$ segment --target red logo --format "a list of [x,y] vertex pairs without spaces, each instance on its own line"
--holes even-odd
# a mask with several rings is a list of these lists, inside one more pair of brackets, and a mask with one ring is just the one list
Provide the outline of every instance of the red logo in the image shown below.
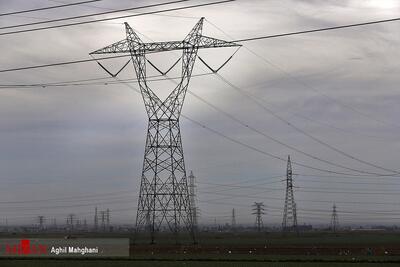
[[46,245],[38,244],[31,244],[29,239],[24,239],[19,241],[21,243],[12,245],[6,244],[6,255],[43,255],[47,254],[47,247]]

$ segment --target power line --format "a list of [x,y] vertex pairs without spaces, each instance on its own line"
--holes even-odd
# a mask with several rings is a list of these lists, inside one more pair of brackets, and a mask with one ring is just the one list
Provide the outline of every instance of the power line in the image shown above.
[[[125,57],[129,57],[131,55],[115,55],[117,56],[101,57],[96,59],[90,58],[92,59],[75,60],[63,62],[45,64],[32,66],[22,67],[7,69],[0,70],[0,73],[25,70],[41,68],[59,66],[67,65],[72,64],[77,64],[95,61],[103,60],[108,59],[112,59]],[[225,1],[220,1],[208,3],[189,6],[162,10],[142,13],[138,14],[131,15],[119,17],[120,18],[153,14],[157,13],[174,11],[179,10],[192,8],[205,6],[218,4],[235,1],[236,0],[223,0]],[[90,22],[95,22],[114,19],[118,18],[108,18],[106,19],[92,21]],[[62,25],[52,26],[53,27],[62,27]],[[75,23],[76,24],[68,24],[69,26],[74,25],[79,25]],[[0,33],[0,35],[8,34],[10,33]],[[91,23],[89,22],[81,22],[84,23]],[[29,29],[25,31],[30,31]]]
[[129,11],[146,8],[156,7],[166,5],[190,1],[192,0],[176,0],[178,1],[173,1],[162,3],[148,5],[144,6],[129,8],[115,10],[111,11],[95,13],[88,14],[70,17],[60,18],[47,20],[45,21],[34,22],[22,24],[6,26],[0,27],[0,31],[1,30],[20,27],[30,26],[43,24],[56,22],[68,20],[79,19],[94,16],[106,15],[119,12],[124,12]]
[[[312,189],[316,189],[314,190],[302,190],[302,188],[298,189],[296,189],[296,191],[305,192],[328,193],[332,193],[349,194],[362,194],[360,195],[368,194],[389,195],[396,195],[398,194],[398,190],[382,190],[378,192],[373,191],[369,191],[361,190],[364,192],[354,191],[346,191],[348,190],[340,191],[331,191],[330,188],[311,187],[307,186],[307,188]],[[235,187],[242,189],[246,188],[253,189],[260,191],[262,192],[260,193],[266,192],[265,190],[267,190],[267,192],[273,191],[277,191],[284,190],[284,188],[272,188],[264,187],[256,186],[258,187],[250,186],[245,186],[241,187],[237,186]],[[218,193],[223,191],[232,190],[236,190],[231,188],[226,190],[208,191],[208,193],[212,192],[214,193]],[[344,190],[340,188],[334,188],[336,189]],[[225,186],[230,187],[230,184]],[[324,190],[322,191],[320,189]],[[323,189],[329,189],[325,190]]]
[[[226,135],[201,123],[183,114],[181,116],[195,124],[213,133],[231,141],[242,146],[273,158],[286,162],[286,159],[268,152],[267,152],[243,142]],[[340,174],[349,175],[349,174],[326,169],[318,168],[308,165],[297,162],[292,161],[293,164],[307,168],[319,171],[336,174]],[[125,85],[134,91],[139,94],[141,94],[139,90],[131,85],[129,84],[123,84]],[[116,80],[118,80],[117,77]]]
[[323,175],[309,174],[297,173],[293,175],[298,175],[307,177],[309,176],[310,177],[329,178],[334,178],[347,179],[345,180],[352,179],[371,179],[376,180],[376,178],[382,179],[385,178],[395,179],[399,179],[399,176],[389,175],[378,176],[362,175],[341,175],[343,176],[335,175]]
[[[371,214],[373,213],[376,214],[385,214],[396,213],[397,215],[397,211],[392,210],[388,211],[384,211],[380,210],[374,211],[370,210],[361,212],[359,210],[357,211],[344,211],[347,213]],[[85,204],[81,205],[77,205],[59,206],[52,206],[40,207],[43,208],[47,208],[68,207],[74,207],[81,206],[94,205],[92,204]],[[124,201],[117,201],[119,202],[113,201],[109,201],[107,202],[102,202],[101,204],[122,203],[124,203]],[[303,209],[306,211],[315,211],[315,212],[319,211],[323,212],[326,210],[312,209]],[[331,201],[310,200],[308,201],[310,202],[329,202]],[[269,206],[268,209],[282,210],[278,207],[275,207]],[[379,201],[378,203],[374,202],[367,202],[367,204],[379,204]],[[353,202],[346,202],[340,201],[337,203],[355,203]],[[211,192],[202,192],[205,193],[215,194],[217,193]],[[234,195],[232,196],[238,197],[238,196],[242,197],[242,195]],[[250,198],[256,197],[254,196],[246,196]],[[32,208],[40,208],[36,206]],[[385,203],[388,204],[395,204],[393,203]],[[232,202],[228,204],[232,205]],[[301,200],[303,201],[307,201],[308,200]],[[28,208],[27,210],[32,210]],[[205,201],[200,201],[203,202],[207,202]],[[272,198],[267,198],[270,199]]]
[[[280,116],[270,109],[261,103],[259,99],[257,99],[253,96],[247,93],[239,87],[235,85],[219,74],[216,74],[218,78],[240,93],[245,96],[274,117],[280,120],[290,127],[303,134],[322,145],[346,157],[364,164],[370,166],[396,174],[400,174],[399,171],[392,170],[367,161],[363,160],[348,153],[331,145],[326,142],[321,140],[313,135],[301,129],[295,125],[284,118]],[[378,173],[373,173],[376,175]]]
[[[83,63],[88,62],[110,58],[117,58],[131,56],[129,55],[118,55],[120,56],[116,56],[93,59],[79,60],[55,63],[40,65],[32,66],[7,69],[0,70],[0,73],[4,72],[17,71],[31,69],[56,66],[71,64]],[[130,16],[150,15],[149,14],[149,13],[153,14],[162,12],[166,12],[171,11],[183,9],[196,7],[206,5],[219,4],[225,2],[236,1],[234,0],[229,0],[227,1],[223,1],[210,3],[199,5],[190,6],[173,9],[164,10],[149,12],[131,15]],[[239,42],[237,41],[243,42],[250,41],[251,37],[247,39],[240,39],[234,42]],[[400,18],[394,18],[396,19],[391,19],[394,20],[400,20]],[[113,19],[117,19],[115,18],[109,18],[110,20]],[[58,25],[59,28],[63,25]],[[385,22],[386,21],[382,21],[381,23]],[[4,33],[2,34],[6,34],[8,33]],[[387,20],[390,21],[392,20]],[[85,22],[88,23],[90,22]],[[286,34],[281,34],[284,35]]]
[[349,28],[363,26],[371,25],[376,24],[392,22],[399,21],[400,19],[400,18],[390,18],[392,19],[378,20],[372,21],[359,23],[342,25],[330,27],[322,28],[307,30],[292,32],[278,34],[261,36],[234,40],[234,41],[231,42],[245,42],[257,40],[268,39],[296,35],[312,33],[319,32]]
[[[206,3],[193,5],[181,7],[166,9],[164,10],[152,11],[136,14],[127,15],[108,18],[99,19],[81,22],[78,22],[58,25],[36,28],[23,30],[13,31],[2,33],[0,33],[0,36],[5,35],[9,35],[13,34],[31,32],[35,31],[52,29],[57,28],[73,26],[86,24],[104,21],[106,21],[125,18],[132,17],[147,15],[161,13],[174,11],[187,9],[206,6],[214,5],[219,4],[235,1],[236,0],[223,0],[221,1],[212,2]],[[161,5],[166,5],[164,4],[156,4],[152,6]],[[185,1],[189,1],[191,0],[187,0]]]
[[[338,203],[347,204],[357,204],[355,205],[361,204],[382,205],[388,205],[397,206],[400,204],[397,202],[374,202],[368,201],[370,202],[360,201],[345,201],[329,200],[319,200],[321,199],[315,200],[306,199],[302,199],[297,202],[316,203],[331,203],[334,201]],[[240,198],[249,198],[254,199],[253,196],[247,196],[247,197],[243,195],[238,196],[236,195],[225,194],[224,193],[225,197],[215,199],[211,199],[208,201],[213,201],[228,200]],[[268,197],[263,196],[260,198],[271,200],[284,201],[284,199],[282,198],[272,197],[268,196]],[[230,206],[234,203],[230,202]],[[214,193],[209,193],[212,194]],[[214,194],[217,195],[219,194]]]
[[31,66],[14,68],[10,69],[6,69],[0,70],[0,73],[16,71],[31,69],[59,66],[72,64],[76,64],[90,62],[100,60],[112,59],[117,58],[126,57],[129,55],[115,55],[117,56],[103,57],[95,59],[91,59],[75,60],[63,62],[53,63],[46,64],[40,65]]
[[42,199],[38,200],[20,201],[0,201],[0,204],[10,204],[23,203],[42,202],[55,201],[60,200],[64,200],[81,198],[96,197],[98,196],[111,195],[117,194],[122,192],[127,193],[132,193],[132,191],[126,190],[125,191],[121,191],[105,193],[101,193],[97,194],[80,196],[76,196],[59,198]]
[[[243,198],[254,199],[260,199],[260,198],[264,199],[275,200],[284,201],[284,199],[275,197],[265,196],[265,195],[261,197],[256,195],[260,194],[264,194],[264,192],[256,193],[251,195],[239,194],[229,194],[217,192],[217,193],[205,191],[199,191],[199,193],[225,196],[227,196],[223,198],[213,199],[209,200],[216,201],[227,199]],[[383,205],[392,205],[397,206],[400,204],[397,202],[375,202],[367,201],[369,202],[363,201],[336,201],[336,203],[355,204],[362,204]],[[298,199],[298,202],[302,202],[321,203],[332,203],[332,201],[330,200],[310,200]],[[234,203],[230,203],[231,205]]]
[[44,7],[40,8],[26,10],[16,11],[5,13],[0,13],[0,16],[14,15],[24,13],[34,12],[37,11],[53,9],[67,7],[76,5],[80,5],[88,3],[101,1],[103,0],[91,0],[89,1],[85,1],[72,3],[59,5],[53,6]]
[[377,185],[386,186],[391,185],[400,186],[400,183],[393,183],[379,182],[375,183],[371,182],[356,182],[342,181],[338,181],[332,180],[324,181],[312,179],[308,179],[304,180],[304,178],[298,180],[299,182],[303,182],[322,183],[327,183],[342,184],[346,184],[365,185]]
[[[377,175],[374,173],[364,172],[364,171],[351,168],[337,164],[331,162],[326,160],[321,159],[308,153],[302,151],[278,140],[277,139],[266,134],[254,128],[243,122],[234,116],[212,104],[193,92],[189,90],[188,89],[188,93],[189,93],[195,97],[211,107],[231,119],[245,127],[256,132],[257,133],[262,135],[267,138],[272,140],[284,146],[296,151],[314,159],[318,160],[331,165],[358,172]],[[170,80],[169,77],[168,80]]]
[[[343,190],[341,191],[331,191],[332,188],[316,187],[310,187],[308,186],[304,188],[311,189],[316,189],[314,190],[303,190],[302,187],[296,187],[300,189],[295,189],[302,192],[332,193],[359,194],[373,194],[386,195],[384,194],[394,195],[398,194],[398,190],[389,190],[381,189],[377,192],[373,191],[366,191],[365,189],[361,189],[361,192],[357,191],[348,191],[347,189],[341,188],[334,188],[334,190]],[[266,190],[270,191],[279,190],[277,191],[285,189],[283,188],[276,188],[264,187],[258,186],[264,184],[258,184],[260,185],[254,186],[232,186],[228,184],[225,185],[219,185],[221,186],[230,187],[229,189],[225,190],[220,190],[214,191],[216,190],[210,191],[213,192],[218,193],[224,191],[230,190],[245,189],[254,189],[263,192]],[[272,184],[270,183],[263,183],[266,184]],[[355,189],[351,189],[349,190],[353,190]],[[320,190],[322,189],[323,191]]]
[[219,112],[223,114],[232,120],[238,123],[244,127],[258,134],[263,136],[268,139],[283,146],[299,153],[315,160],[337,167],[356,172],[367,174],[376,175],[380,175],[379,173],[375,173],[361,170],[345,166],[313,155],[304,151],[293,146],[283,142],[273,136],[269,135],[262,131],[242,121],[231,114],[212,104],[193,92],[188,89],[188,93],[189,93],[201,101],[214,109]]
[[[245,189],[256,190],[261,191],[263,193],[274,191],[280,191],[285,189],[283,188],[275,188],[261,187],[260,185],[277,183],[281,183],[283,181],[276,181],[278,182],[263,183],[255,185],[249,186],[237,186],[227,184],[225,185],[219,185],[219,187],[226,187],[226,189],[219,190],[215,190],[211,191],[214,193],[218,193],[226,191],[241,190]],[[313,190],[307,191],[309,190],[295,189],[301,192],[307,192],[326,193],[324,192],[331,193],[338,193],[353,194],[351,193],[360,194],[374,194],[385,195],[389,192],[389,195],[395,195],[399,191],[397,190],[382,190],[382,189],[378,192],[371,191],[366,191],[362,189],[361,190],[365,192],[363,192],[355,191],[357,192],[345,190],[343,191],[328,191],[332,188],[307,187],[307,188],[312,189],[317,189],[317,190],[317,191]],[[318,189],[327,189],[329,190],[327,191],[322,191],[318,190]],[[206,187],[208,188],[202,188],[205,189],[213,189],[210,187]],[[342,190],[342,188],[336,188],[334,189]],[[302,187],[297,187],[300,188]]]
[[[378,216],[387,215],[400,215],[400,213],[396,210],[384,211],[378,210],[374,210],[364,211],[360,212],[359,210],[355,211],[349,210],[344,210],[343,213],[353,215],[380,215]],[[301,209],[302,213],[300,214],[313,214],[317,213],[318,214],[323,213],[327,213],[325,209]],[[239,205],[225,202],[214,202],[206,200],[200,202],[214,204],[233,205],[237,206]],[[268,205],[267,210],[270,211],[276,211],[281,212],[282,209],[280,207],[276,207]],[[249,207],[246,205],[240,205],[238,206],[245,207]]]
[[[366,185],[372,185],[389,186],[393,185],[396,186],[400,186],[400,183],[373,182],[357,181],[359,182],[343,181],[339,181],[331,179],[329,180],[325,180],[309,179],[305,176],[297,180],[299,182],[323,183],[334,184],[345,184]],[[217,183],[199,182],[197,183],[201,184],[210,185],[207,189],[210,188],[214,188],[223,186],[227,186],[235,188],[257,188],[258,185],[270,184],[283,182],[284,180],[280,179],[275,181],[270,181],[259,183],[253,185],[247,186],[241,186],[237,185],[238,183],[221,184]],[[253,179],[256,180],[260,180],[265,179],[267,178],[264,178],[260,179]],[[342,178],[346,178],[347,180],[347,177],[340,177]],[[314,176],[318,177],[318,174]],[[284,176],[278,176],[282,178]],[[360,178],[363,179],[365,178]]]
[[[274,158],[278,160],[286,162],[286,159],[268,152],[267,152],[256,147],[243,142],[229,136],[225,134],[207,126],[184,115],[181,116],[184,117],[184,118],[201,127],[202,128],[207,130],[223,138],[252,150],[264,155]],[[349,175],[348,173],[344,173],[336,171],[319,168],[308,165],[301,163],[292,161],[292,164],[300,166],[306,168],[318,171],[335,174],[344,175]]]
[[[362,116],[380,123],[382,123],[386,125],[390,124],[395,126],[398,127],[399,126],[392,123],[389,123],[383,120],[375,118],[371,116],[360,111],[352,106],[345,104],[330,96],[320,92],[316,89],[307,84],[303,81],[292,75],[280,67],[255,52],[249,48],[245,46],[244,46],[246,50],[247,50],[252,54],[263,61],[265,63],[277,69],[286,75],[290,78],[296,81],[300,84],[305,88],[307,89],[311,89],[311,90],[336,103],[336,104]],[[228,37],[232,39],[234,39],[234,38],[230,36],[224,31],[220,28],[208,20],[209,23],[215,28],[220,31]],[[307,119],[307,120],[316,122],[315,120],[308,118],[305,116],[300,114],[294,113],[292,113],[296,116],[304,118],[302,119]],[[325,123],[317,122],[320,124],[327,124]],[[333,127],[336,128],[338,127]]]
[[[152,15],[168,17],[181,18],[190,19],[194,19],[198,20],[202,17],[185,16],[179,15],[161,14],[152,14]],[[84,6],[93,8],[103,10],[117,10],[117,9],[102,7],[91,5],[84,5]]]
[[[109,79],[107,76],[106,78],[90,79],[93,80],[98,80],[97,82],[79,83],[75,83],[67,81],[58,83],[57,82],[51,83],[47,83],[39,84],[41,83],[33,84],[0,84],[0,89],[11,89],[32,88],[38,88],[57,87],[76,86],[109,85],[127,83],[137,82],[137,79],[122,79],[117,81],[111,80],[113,81],[109,81],[99,82],[102,80]],[[152,76],[148,76],[150,79],[146,80],[149,82],[159,81],[163,81],[173,79],[178,79],[181,77],[159,78],[163,75],[156,75]],[[210,72],[208,73],[195,74],[191,77],[199,77],[214,74]],[[155,78],[151,79],[153,77]]]
[[[247,125],[226,112],[223,111],[216,107],[197,95],[191,92],[197,98],[209,105],[236,121],[248,128],[261,134],[264,136],[269,138],[276,142],[296,151],[312,158],[329,164],[335,166],[343,168],[354,171],[370,174],[376,175],[376,173],[372,173],[358,170],[356,169],[350,168],[337,164],[324,160],[318,158],[309,154],[284,143],[283,143],[276,139],[265,134],[265,133],[261,132],[254,128]],[[43,84],[21,85],[14,85],[12,86],[21,87],[33,86],[40,87],[55,86],[88,85],[99,84],[97,83],[72,84],[66,83],[64,84]],[[121,83],[124,81],[136,81],[136,79],[129,79],[125,80],[120,80],[116,82],[107,82],[101,84],[112,84]],[[147,81],[152,81],[169,80],[175,78],[166,78],[162,79],[149,80]],[[0,85],[0,87],[5,86],[9,87],[12,85]],[[201,76],[207,74],[200,74],[198,75],[192,75],[195,76]],[[212,73],[207,73],[210,74]],[[104,78],[99,78],[102,79]]]
[[325,163],[331,165],[345,169],[362,173],[376,175],[381,175],[378,173],[374,173],[356,169],[352,168],[326,160],[323,159],[303,151],[285,143],[251,126],[242,121],[231,114],[219,108],[202,98],[196,94],[190,91],[188,91],[189,93],[219,112],[223,114],[234,121],[251,130],[277,143],[311,158]]
[[[128,207],[130,208],[113,209],[112,211],[114,214],[117,210],[119,212],[122,211],[131,211],[136,207]],[[36,214],[25,214],[21,216],[14,216],[11,218],[26,218]],[[74,213],[77,215],[86,215],[95,214],[95,212],[82,212],[78,213]],[[58,213],[59,216],[66,215],[63,213]]]
[[[207,104],[245,127],[258,133],[282,145],[316,160],[321,161],[334,166],[362,173],[370,174],[375,175],[380,175],[382,174],[369,172],[347,167],[327,160],[325,160],[298,149],[292,146],[282,142],[277,139],[266,134],[248,125],[236,118],[232,115],[218,108],[197,95],[192,92],[188,92]],[[341,154],[363,163],[381,169],[398,173],[398,172],[384,168],[357,158],[330,145],[316,138],[310,134],[288,122],[288,121],[279,116],[275,113],[268,109],[263,105],[261,105],[262,107],[274,116],[309,137],[321,144],[327,146],[337,152]],[[231,83],[221,76],[217,76],[226,83],[232,87],[238,90],[254,101],[259,105],[258,101],[255,101],[253,97],[245,93],[239,88]],[[93,61],[96,59],[87,59],[89,60],[84,60],[65,63],[59,63],[51,64],[47,65],[61,65],[75,63],[80,63],[89,61]],[[113,58],[122,56],[112,56],[114,57],[101,58],[95,60]],[[31,85],[34,86],[40,86],[42,87],[47,85],[41,84],[42,85]],[[25,67],[27,68],[13,69],[18,70],[34,67]],[[65,85],[52,85],[55,86],[67,86]],[[37,67],[42,67],[46,65],[36,66]],[[165,80],[164,78],[159,80]],[[5,72],[4,70],[0,72]],[[200,74],[199,76],[204,74]]]
[[322,193],[326,194],[325,193],[346,194],[365,195],[398,195],[398,190],[394,190],[397,192],[365,192],[347,191],[338,191],[314,190],[307,190],[297,189],[297,191],[304,192]]
[[97,201],[90,203],[77,204],[67,205],[48,206],[38,207],[20,207],[14,208],[10,211],[14,211],[19,212],[22,210],[29,210],[27,211],[33,210],[52,209],[65,208],[80,207],[93,206],[93,205],[108,204],[129,203],[127,202],[132,203],[132,199],[127,200],[121,199],[123,200],[104,201]]

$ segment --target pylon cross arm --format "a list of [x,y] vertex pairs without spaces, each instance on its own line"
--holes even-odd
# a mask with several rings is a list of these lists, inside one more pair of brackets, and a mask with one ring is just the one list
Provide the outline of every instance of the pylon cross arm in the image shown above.
[[222,40],[215,38],[204,36],[200,36],[197,43],[195,45],[185,41],[171,41],[161,42],[141,43],[133,42],[128,39],[124,39],[110,45],[97,50],[89,54],[107,54],[130,53],[134,54],[138,52],[151,53],[163,52],[167,51],[180,50],[194,48],[202,49],[207,48],[230,47],[238,47],[242,45],[236,43]]

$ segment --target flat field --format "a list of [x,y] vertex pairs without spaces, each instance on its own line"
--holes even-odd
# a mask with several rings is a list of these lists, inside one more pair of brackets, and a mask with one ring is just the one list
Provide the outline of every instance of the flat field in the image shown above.
[[[356,232],[341,232],[336,234],[324,232],[312,232],[296,234],[242,232],[236,233],[221,233],[203,232],[197,235],[198,243],[194,244],[184,236],[180,236],[181,244],[175,244],[173,236],[166,234],[158,234],[156,244],[150,244],[145,236],[138,236],[135,241],[132,235],[113,233],[79,234],[72,235],[78,237],[96,237],[100,238],[113,237],[127,237],[131,238],[130,257],[123,259],[46,259],[42,260],[30,259],[0,259],[0,266],[19,266],[23,267],[48,266],[71,266],[75,267],[88,266],[156,266],[178,266],[209,267],[217,266],[226,267],[252,266],[291,267],[297,266],[301,267],[360,266],[372,267],[385,266],[400,266],[400,232]],[[13,237],[28,237],[53,238],[62,237],[66,234],[49,234],[40,233],[36,234],[13,235]],[[2,237],[11,237],[3,235]]]

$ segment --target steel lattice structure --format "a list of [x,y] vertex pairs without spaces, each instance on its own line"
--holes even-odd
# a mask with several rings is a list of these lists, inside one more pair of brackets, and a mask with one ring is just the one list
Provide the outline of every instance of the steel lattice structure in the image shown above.
[[189,187],[190,205],[192,218],[192,222],[195,233],[196,232],[198,227],[198,215],[196,203],[196,190],[195,179],[196,179],[193,173],[193,171],[190,171],[190,175],[188,176],[189,182]]
[[261,231],[263,227],[263,223],[262,216],[263,215],[265,214],[265,210],[263,202],[254,202],[253,206],[252,204],[253,210],[253,215],[256,215],[256,220],[255,224],[258,232],[262,232]]
[[[204,18],[201,18],[185,38],[181,41],[156,42],[144,43],[129,25],[125,22],[126,38],[120,41],[93,52],[90,54],[111,54],[130,53],[145,106],[148,116],[148,127],[140,189],[136,222],[136,230],[148,229],[152,243],[155,239],[155,235],[165,224],[175,234],[177,242],[180,230],[183,224],[191,234],[194,242],[193,217],[191,213],[191,207],[180,131],[179,120],[186,93],[199,48],[235,47],[240,45],[235,43],[221,40],[202,35],[202,31]],[[182,64],[181,80],[163,102],[149,87],[146,80],[146,54],[174,50],[182,50],[181,60]]]
[[297,224],[297,217],[296,204],[294,199],[293,186],[292,169],[290,156],[289,154],[287,163],[286,184],[286,193],[285,200],[283,217],[282,228],[283,231],[298,231]]
[[231,230],[234,231],[236,230],[236,217],[235,210],[233,207],[232,211],[231,222]]
[[338,230],[339,226],[339,221],[337,211],[335,203],[333,206],[331,218],[331,229],[334,233],[335,232]]

